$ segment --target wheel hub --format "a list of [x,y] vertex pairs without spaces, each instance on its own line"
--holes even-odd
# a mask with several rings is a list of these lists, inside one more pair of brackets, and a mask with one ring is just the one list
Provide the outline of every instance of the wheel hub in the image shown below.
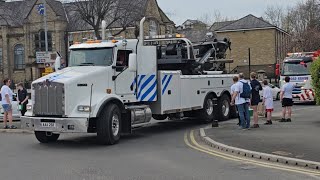
[[206,110],[208,115],[211,115],[212,114],[214,109],[213,104],[213,100],[212,99],[208,99],[207,102],[207,106]]
[[112,125],[111,123],[112,127],[112,130],[113,136],[117,136],[119,132],[119,119],[118,115],[114,114],[116,115],[113,115],[112,120]]
[[224,100],[222,104],[222,113],[224,116],[228,116],[228,115],[230,111],[230,106],[228,101],[226,100]]

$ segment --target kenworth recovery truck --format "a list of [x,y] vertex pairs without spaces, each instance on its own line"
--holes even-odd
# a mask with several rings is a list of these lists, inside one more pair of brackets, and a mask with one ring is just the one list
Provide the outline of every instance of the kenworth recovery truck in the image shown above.
[[311,102],[315,103],[315,96],[314,91],[312,85],[311,69],[311,65],[313,62],[318,56],[319,55],[315,52],[303,52],[301,53],[288,53],[288,57],[284,59],[281,70],[280,81],[280,88],[285,83],[284,78],[287,76],[291,77],[290,78],[290,82],[294,85],[293,96],[293,101],[296,103],[300,103]]
[[140,34],[138,39],[101,41],[91,40],[81,43],[76,43],[70,47],[70,56],[68,67],[34,81],[32,85],[32,103],[27,106],[27,114],[21,119],[22,128],[34,131],[37,139],[42,143],[47,143],[56,141],[61,133],[97,133],[98,143],[111,145],[119,142],[121,134],[131,133],[133,128],[139,127],[149,124],[152,118],[156,120],[163,120],[174,117],[194,117],[198,120],[209,122],[213,121],[215,115],[224,120],[229,118],[235,111],[230,105],[230,94],[229,90],[232,83],[232,75],[222,74],[216,71],[205,71],[204,64],[216,60],[215,57],[219,56],[218,52],[225,51],[229,46],[227,41],[212,41],[211,45],[206,43],[195,46],[187,39],[180,35],[168,36],[144,37],[144,31],[143,26],[145,18],[140,21]]

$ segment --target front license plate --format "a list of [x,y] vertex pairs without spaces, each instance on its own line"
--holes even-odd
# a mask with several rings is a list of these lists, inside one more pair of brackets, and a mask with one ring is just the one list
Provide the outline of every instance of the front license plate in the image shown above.
[[41,122],[41,127],[56,127],[56,124],[52,122]]

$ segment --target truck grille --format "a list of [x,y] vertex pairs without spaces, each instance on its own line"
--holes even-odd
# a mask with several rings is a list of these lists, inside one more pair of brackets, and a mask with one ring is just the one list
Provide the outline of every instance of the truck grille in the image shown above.
[[34,92],[35,93],[34,98],[34,105],[33,112],[34,110],[34,115],[39,116],[63,116],[64,114],[64,85],[59,83],[52,82],[44,83],[46,82],[42,83],[33,84]]

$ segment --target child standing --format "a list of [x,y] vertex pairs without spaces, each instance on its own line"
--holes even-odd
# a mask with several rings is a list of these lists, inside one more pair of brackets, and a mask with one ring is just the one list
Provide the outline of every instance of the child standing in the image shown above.
[[267,123],[266,121],[265,125],[271,125],[272,123],[271,116],[272,118],[273,106],[273,100],[272,89],[268,86],[268,82],[269,81],[265,80],[263,82],[264,87],[263,90],[263,104],[265,105],[267,114]]

